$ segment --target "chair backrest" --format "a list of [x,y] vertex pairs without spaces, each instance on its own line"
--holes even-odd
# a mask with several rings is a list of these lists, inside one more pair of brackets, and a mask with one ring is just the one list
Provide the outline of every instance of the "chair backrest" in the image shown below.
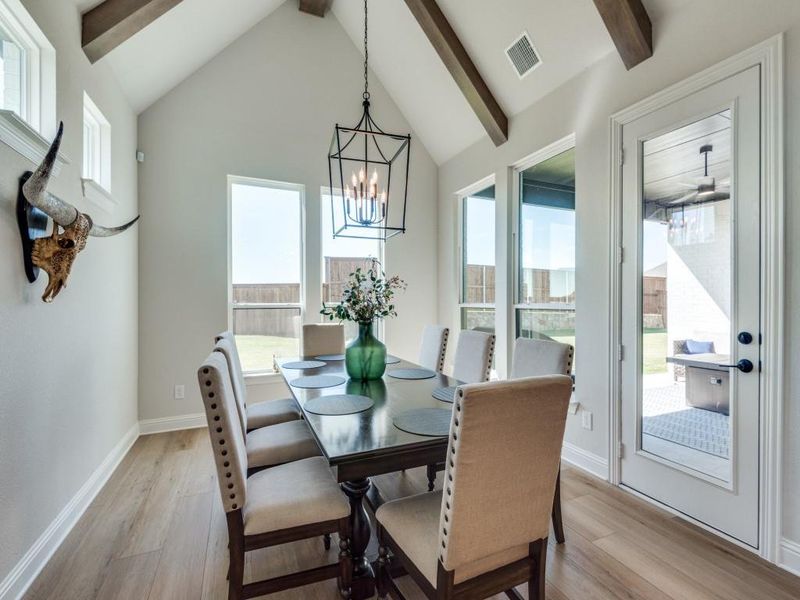
[[220,491],[225,512],[230,512],[243,508],[246,500],[246,475],[247,465],[245,440],[239,421],[236,404],[231,384],[231,379],[226,359],[221,352],[212,352],[198,370],[198,380],[205,409]]
[[236,345],[227,337],[221,337],[215,345],[214,351],[221,353],[226,360],[231,380],[232,388],[242,430],[246,435],[247,429],[246,386],[240,361]]
[[419,358],[419,365],[426,368],[439,372],[443,372],[447,346],[449,335],[449,329],[438,325],[427,325],[423,332],[422,341]]
[[459,388],[455,399],[449,439],[439,531],[439,557],[445,569],[450,571],[483,558],[547,537],[568,407],[572,386],[571,377],[556,375],[467,385]]
[[571,345],[558,342],[534,339],[518,338],[515,343],[511,374],[511,379],[558,374],[571,375],[574,350]]
[[304,357],[311,357],[323,355],[335,355],[345,353],[345,340],[344,325],[340,324],[305,324],[303,329],[301,355]]
[[462,330],[459,334],[454,361],[453,378],[465,383],[476,383],[488,381],[490,377],[492,360],[494,356],[495,340],[494,334],[473,330]]

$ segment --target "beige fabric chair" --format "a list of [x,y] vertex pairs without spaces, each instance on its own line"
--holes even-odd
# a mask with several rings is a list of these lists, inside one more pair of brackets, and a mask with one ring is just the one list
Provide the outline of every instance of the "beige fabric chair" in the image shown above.
[[248,462],[248,473],[253,473],[261,469],[320,455],[320,451],[306,422],[301,420],[287,421],[252,429],[244,399],[245,394],[243,383],[236,375],[239,368],[236,350],[229,340],[223,338],[218,341],[214,350],[225,358],[230,373],[233,393],[239,418],[239,423],[246,440],[246,454]]
[[419,360],[419,365],[425,368],[441,373],[444,369],[444,365],[449,333],[449,328],[434,325],[429,325],[424,328]]
[[554,341],[549,341],[533,339],[518,338],[515,343],[511,374],[511,379],[526,377],[559,374],[571,375],[574,352],[573,346]]
[[[550,340],[518,338],[515,343],[514,354],[512,364],[511,379],[558,374],[571,375],[574,353],[573,346]],[[555,536],[558,543],[565,543],[560,492],[560,468],[556,484],[552,510],[552,519]]]
[[310,358],[323,355],[336,355],[345,353],[345,338],[344,325],[340,324],[305,324],[303,329],[301,353],[303,357]]
[[459,334],[454,361],[453,377],[461,382],[468,383],[476,383],[489,381],[495,346],[495,334],[472,330],[462,330]]
[[[472,330],[462,330],[459,334],[455,355],[453,377],[462,383],[478,383],[488,381],[490,377],[495,345],[495,334]],[[446,467],[443,463],[427,465],[428,491],[434,490],[437,471],[442,471]]]
[[[248,479],[245,441],[226,359],[221,352],[212,352],[198,371],[198,380],[204,404],[223,506],[227,518],[230,558],[228,599],[235,600],[263,595],[329,578],[337,578],[342,595],[349,594],[352,565],[349,550],[350,531],[349,518],[350,509],[348,501],[334,479],[325,459],[320,457],[310,458],[261,472]],[[243,583],[245,552],[337,532],[342,542],[339,562],[286,576],[247,584]]]
[[215,350],[221,351],[225,355],[232,378],[234,395],[240,408],[240,414],[244,415],[242,425],[246,431],[280,423],[301,419],[301,414],[294,398],[287,398],[261,402],[253,404],[247,404],[247,391],[240,359],[233,332],[225,331],[216,336],[215,341],[216,345]]
[[429,598],[488,597],[510,589],[512,598],[521,598],[512,588],[527,581],[530,600],[544,600],[546,550],[551,506],[557,475],[572,381],[568,376],[559,375],[462,386],[458,391],[454,405],[448,446],[445,489],[388,502],[376,511],[380,549],[378,581],[380,598],[385,598],[390,589],[394,597],[401,597],[390,577],[388,549],[399,560]]

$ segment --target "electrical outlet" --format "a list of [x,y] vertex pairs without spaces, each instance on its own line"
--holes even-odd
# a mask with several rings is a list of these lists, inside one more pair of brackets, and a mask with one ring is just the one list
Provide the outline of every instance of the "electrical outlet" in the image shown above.
[[582,418],[581,420],[583,428],[591,431],[593,428],[593,417],[592,413],[584,409],[581,414]]
[[174,388],[174,398],[177,399],[184,399],[185,397],[185,386],[181,384],[182,385],[175,385]]

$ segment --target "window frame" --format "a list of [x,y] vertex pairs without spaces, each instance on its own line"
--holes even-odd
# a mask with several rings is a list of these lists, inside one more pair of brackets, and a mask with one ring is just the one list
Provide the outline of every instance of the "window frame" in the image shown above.
[[[83,106],[83,129],[82,180],[93,182],[107,192],[111,193],[111,126],[109,121],[88,94],[84,91]],[[86,139],[86,133],[87,123],[91,131],[91,136],[89,140]],[[90,155],[90,164],[86,164],[87,153]]]
[[16,117],[29,128],[28,136],[36,141],[37,134],[48,139],[54,135],[56,130],[56,50],[19,0],[0,0],[0,25],[16,45],[23,49],[25,57],[23,63],[21,115],[14,111],[0,108],[0,118],[6,121],[12,121]]
[[[524,310],[538,310],[554,308],[550,305],[521,302],[522,294],[522,284],[520,275],[522,242],[521,225],[522,214],[521,181],[523,171],[557,156],[565,152],[576,148],[576,133],[572,133],[531,154],[512,165],[512,199],[511,205],[512,215],[511,219],[512,227],[512,295],[510,322],[514,338],[518,337],[520,322],[519,314]],[[576,243],[577,241],[577,210],[575,210],[576,222]],[[572,309],[577,313],[575,304]],[[576,180],[577,178],[577,164],[576,166]]]
[[[495,330],[497,318],[497,308],[496,303],[469,303],[464,301],[464,279],[465,275],[464,262],[465,246],[464,242],[465,230],[465,212],[464,207],[466,199],[477,193],[495,185],[496,175],[491,174],[460,190],[455,193],[457,208],[456,241],[457,268],[456,282],[456,318],[454,322],[459,324],[460,329],[464,329],[464,322],[463,315],[464,309],[474,308],[479,309],[495,309]],[[493,237],[495,241],[495,274],[497,271],[496,256],[497,234],[497,222],[495,219],[495,229]],[[495,299],[497,293],[495,288]],[[496,196],[494,200],[496,206]]]
[[[301,184],[234,175],[228,175],[227,180],[227,300],[228,330],[233,331],[235,310],[248,310],[257,309],[268,310],[295,309],[299,310],[300,322],[304,322],[306,310],[306,247],[305,238],[306,216],[306,202],[305,185]],[[233,297],[232,247],[233,243],[232,231],[233,187],[236,185],[293,191],[299,193],[300,207],[299,237],[300,251],[300,291],[298,303],[244,303],[234,304]],[[244,371],[245,376],[261,376],[278,375],[273,372],[271,367],[258,370]],[[302,329],[299,340],[302,344]]]

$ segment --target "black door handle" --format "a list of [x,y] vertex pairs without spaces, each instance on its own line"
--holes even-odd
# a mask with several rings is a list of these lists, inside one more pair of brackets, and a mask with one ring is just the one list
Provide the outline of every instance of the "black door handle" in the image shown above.
[[746,373],[753,371],[754,367],[753,363],[747,359],[741,359],[735,364],[728,365],[722,364],[718,365],[719,367],[730,368],[738,368],[741,372]]

